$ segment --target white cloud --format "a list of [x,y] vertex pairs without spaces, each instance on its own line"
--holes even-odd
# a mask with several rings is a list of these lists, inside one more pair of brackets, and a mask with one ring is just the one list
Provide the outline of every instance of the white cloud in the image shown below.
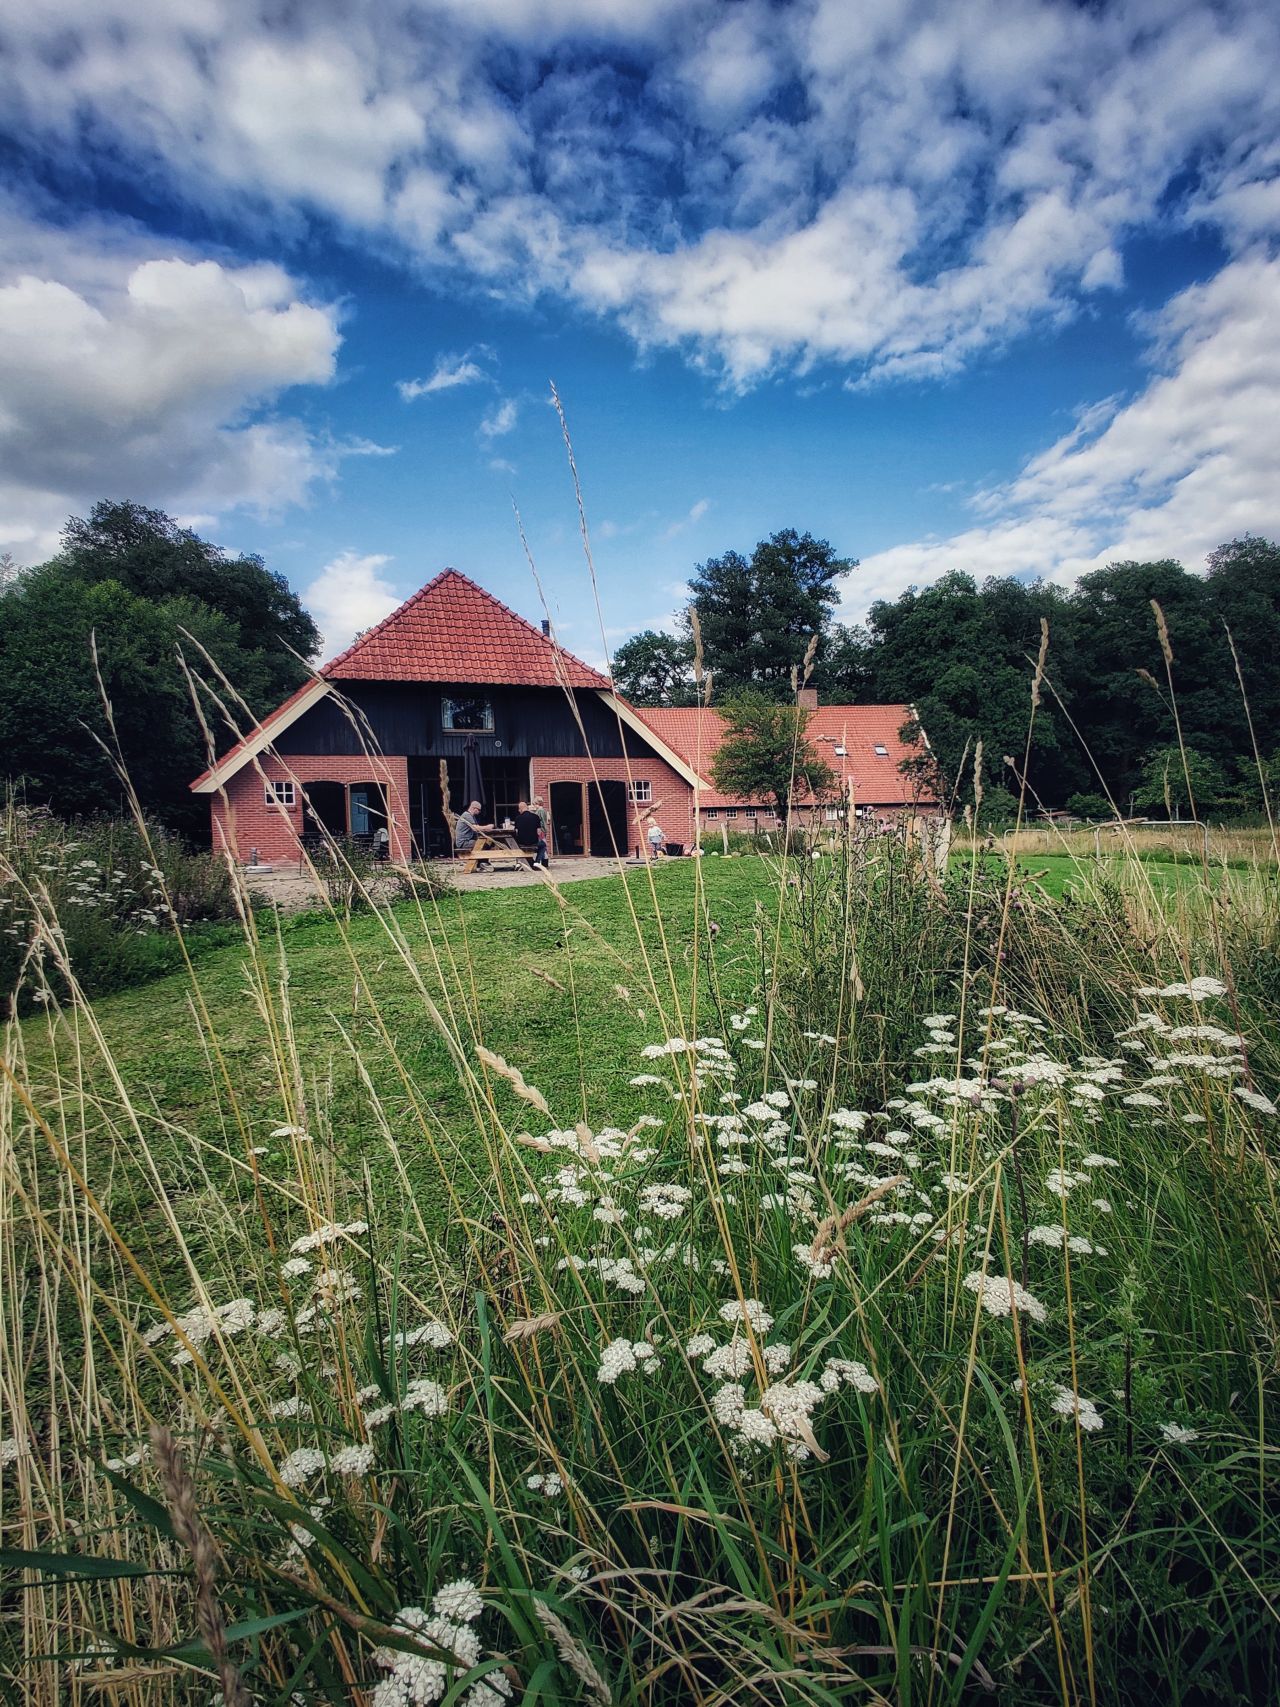
[[672,539],[698,523],[710,508],[710,501],[702,497],[694,503],[686,515],[673,522],[663,531],[662,539]]
[[1274,330],[1280,319],[1280,260],[1253,253],[1228,265],[1209,282],[1186,289],[1148,322],[1152,376],[1142,392],[1125,403],[1113,398],[1083,412],[1072,430],[1026,465],[1014,481],[978,494],[972,504],[982,523],[947,539],[907,543],[864,559],[850,591],[860,608],[956,568],[977,575],[1036,575],[1068,583],[1112,560],[1174,558],[1196,567],[1215,546],[1247,532],[1275,537],[1280,531],[1280,349]]
[[0,546],[29,562],[49,552],[67,515],[104,496],[128,496],[181,511],[220,512],[239,505],[269,511],[304,500],[315,481],[330,477],[346,450],[291,419],[264,413],[289,387],[325,385],[333,378],[340,339],[336,308],[306,301],[293,279],[274,265],[235,266],[150,252],[128,256],[121,247],[76,252],[71,238],[62,234],[51,244],[12,221],[0,294]]
[[494,439],[509,434],[517,424],[519,412],[519,404],[515,399],[507,398],[502,400],[484,415],[478,429],[480,437],[487,443],[491,443]]
[[392,586],[379,572],[393,559],[383,554],[361,554],[348,550],[331,560],[301,594],[302,602],[314,618],[322,633],[322,656],[327,660],[346,648],[358,633],[378,623],[403,601]]
[[421,397],[475,383],[487,381],[491,377],[468,355],[446,355],[440,356],[432,373],[426,380],[416,379],[397,382],[397,390],[404,401],[409,402]]
[[405,9],[352,0],[337,28],[330,7],[264,10],[189,0],[141,8],[124,0],[59,0],[20,8],[8,0],[0,111],[26,150],[61,158],[89,136],[128,170],[199,207],[255,219],[262,233],[297,232],[318,213],[358,244],[405,259],[435,278],[461,273],[518,302],[550,291],[622,322],[642,346],[674,345],[740,388],[783,366],[846,365],[852,381],[941,376],[1028,329],[1060,321],[1123,280],[1122,248],[1131,235],[1193,218],[1240,247],[1280,222],[1280,14],[1251,0],[1136,0],[1125,6],[1076,7],[1061,0],[972,0],[952,8],[911,0],[868,6],[813,0],[786,7],[741,0],[429,0]]

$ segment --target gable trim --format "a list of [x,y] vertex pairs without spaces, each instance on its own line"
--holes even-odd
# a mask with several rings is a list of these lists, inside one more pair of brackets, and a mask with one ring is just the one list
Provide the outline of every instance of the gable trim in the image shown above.
[[704,780],[622,699],[609,690],[597,690],[600,700],[620,718],[633,732],[637,734],[693,789],[700,790],[706,787]]
[[198,794],[211,794],[223,787],[243,766],[270,746],[274,739],[332,691],[333,683],[322,677],[315,677],[309,686],[299,692],[297,696],[254,730],[190,785],[191,792]]

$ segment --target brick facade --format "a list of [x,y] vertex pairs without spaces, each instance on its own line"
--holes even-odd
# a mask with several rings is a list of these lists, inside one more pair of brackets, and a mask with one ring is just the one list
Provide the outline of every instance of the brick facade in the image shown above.
[[671,841],[691,845],[693,838],[693,789],[666,761],[655,756],[629,759],[567,759],[536,757],[531,761],[534,793],[542,796],[549,805],[549,786],[555,782],[629,781],[649,780],[652,790],[652,801],[628,810],[628,848],[633,849],[643,841],[651,823],[656,820]]
[[[229,846],[240,860],[248,862],[255,847],[262,862],[286,862],[298,859],[303,820],[303,790],[309,782],[380,783],[385,788],[388,807],[391,858],[406,861],[411,855],[408,808],[407,762],[404,758],[353,756],[291,756],[286,759],[269,753],[238,771],[226,784],[225,795],[211,795],[214,849]],[[290,780],[295,783],[295,804],[291,809],[266,802],[266,782]]]

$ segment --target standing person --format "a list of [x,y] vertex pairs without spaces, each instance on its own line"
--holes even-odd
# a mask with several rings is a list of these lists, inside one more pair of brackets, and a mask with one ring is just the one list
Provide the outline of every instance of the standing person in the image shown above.
[[649,825],[647,836],[651,857],[665,857],[666,837],[665,833],[655,820]]
[[[492,830],[493,824],[479,824],[479,816],[482,810],[482,801],[472,800],[465,811],[458,816],[455,827],[455,848],[458,854],[464,856],[469,854],[473,848],[479,832]],[[492,869],[489,861],[481,858],[476,865],[476,871],[488,871]]]
[[531,868],[545,863],[545,838],[541,821],[536,811],[531,809],[527,800],[520,799],[514,825],[517,843],[522,854],[528,857]]
[[550,816],[541,795],[535,795],[533,799],[533,807],[540,820],[542,831],[542,862],[543,866],[549,866],[549,851],[551,828]]

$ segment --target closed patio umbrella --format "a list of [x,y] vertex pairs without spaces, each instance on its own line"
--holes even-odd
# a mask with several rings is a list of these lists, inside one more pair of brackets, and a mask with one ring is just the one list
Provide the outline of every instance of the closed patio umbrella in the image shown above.
[[485,797],[478,749],[474,735],[467,735],[463,748],[464,772],[463,809],[473,800],[480,800],[483,806]]

